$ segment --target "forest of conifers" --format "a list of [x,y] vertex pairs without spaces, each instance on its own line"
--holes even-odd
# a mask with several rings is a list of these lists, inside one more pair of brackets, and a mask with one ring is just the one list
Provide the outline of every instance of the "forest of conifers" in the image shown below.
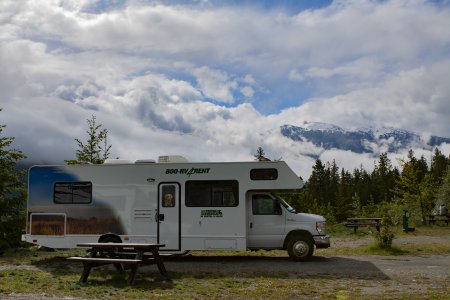
[[382,152],[371,173],[361,167],[352,171],[341,168],[334,162],[324,164],[321,160],[316,160],[312,173],[301,192],[297,194],[285,197],[291,205],[299,211],[315,213],[325,216],[328,222],[332,224],[343,222],[350,217],[383,217],[387,216],[395,222],[401,223],[403,210],[407,209],[410,215],[410,223],[417,225],[423,224],[427,216],[434,213],[439,206],[444,203],[448,206],[450,198],[450,174],[449,169],[450,159],[444,155],[436,147],[429,164],[424,157],[417,158],[412,150],[409,151],[407,159],[400,161],[400,168],[394,167],[387,154]]

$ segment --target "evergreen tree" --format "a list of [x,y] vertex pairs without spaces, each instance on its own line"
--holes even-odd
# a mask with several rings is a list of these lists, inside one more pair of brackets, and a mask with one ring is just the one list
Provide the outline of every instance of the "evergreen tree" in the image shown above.
[[373,197],[371,193],[371,185],[372,177],[362,166],[358,169],[355,169],[353,173],[354,181],[354,187],[355,193],[354,197],[358,198],[361,208],[369,204],[373,204]]
[[263,147],[258,147],[256,154],[254,154],[255,160],[260,161],[270,161],[269,159],[265,157],[265,153],[263,149],[261,148]]
[[395,183],[399,176],[398,170],[395,168],[393,168],[391,162],[386,153],[382,153],[379,158],[378,164],[375,166],[374,170],[371,175],[372,179],[372,195],[375,203],[380,203],[384,201],[391,202],[394,196],[393,190]]
[[91,119],[87,119],[88,126],[88,130],[86,132],[88,136],[85,144],[80,140],[76,138],[75,140],[77,143],[78,148],[76,151],[76,160],[65,160],[69,164],[75,164],[84,163],[101,164],[107,159],[109,158],[110,153],[111,145],[108,144],[108,129],[101,129],[102,124],[97,124],[96,117],[92,115]]
[[434,208],[437,212],[439,206],[443,204],[445,204],[447,207],[450,206],[450,168],[448,168],[445,173],[442,179],[442,183],[438,189],[436,197],[436,201],[435,203]]
[[414,153],[411,149],[408,154],[408,161],[402,161],[403,169],[401,173],[401,177],[397,180],[394,192],[397,198],[398,204],[402,205],[410,211],[410,218],[417,223],[425,221],[425,215],[430,213],[429,197],[430,197],[430,178],[427,174],[427,163],[423,156],[418,160],[414,157]]
[[442,182],[442,180],[449,166],[450,160],[446,158],[438,148],[435,148],[435,150],[431,160],[430,172],[431,178],[432,183],[436,188],[440,186]]
[[327,204],[325,193],[327,182],[325,167],[320,159],[317,159],[313,168],[312,173],[306,185],[307,190],[316,201],[321,205]]
[[25,227],[25,220],[26,216],[25,211],[26,192],[23,179],[25,175],[23,171],[18,171],[16,167],[17,162],[25,158],[25,155],[19,150],[11,148],[14,138],[3,136],[3,129],[7,126],[0,123],[0,255],[4,248],[13,247],[19,245],[21,238],[22,231]]
[[429,172],[428,164],[424,156],[422,155],[420,159],[421,160],[418,160],[415,167],[417,171],[419,181],[422,182],[428,174]]
[[[328,186],[326,195],[327,199],[336,202],[336,200],[338,193],[340,182],[339,172],[339,168],[336,163],[334,159],[331,164],[327,163],[327,170],[329,186]],[[332,205],[335,207],[336,205],[337,204]]]
[[341,172],[339,185],[335,203],[335,217],[337,221],[343,221],[347,218],[352,216],[354,208],[354,198],[353,179],[350,173],[342,168]]
[[[292,197],[292,202],[303,210],[324,215],[330,223],[335,221],[340,222],[351,216],[369,216],[380,215],[380,210],[389,211],[389,216],[397,223],[401,218],[402,210],[406,208],[410,211],[410,218],[411,222],[419,223],[424,221],[426,215],[431,213],[436,204],[448,204],[450,197],[450,175],[448,170],[449,160],[439,150],[435,149],[430,169],[424,155],[417,159],[411,149],[408,153],[407,159],[401,162],[401,171],[392,165],[387,153],[382,153],[379,157],[372,172],[366,171],[362,166],[351,173],[342,169],[341,172],[335,162],[323,164],[318,158],[312,168],[312,172],[300,196]],[[438,186],[436,182],[443,182]]]

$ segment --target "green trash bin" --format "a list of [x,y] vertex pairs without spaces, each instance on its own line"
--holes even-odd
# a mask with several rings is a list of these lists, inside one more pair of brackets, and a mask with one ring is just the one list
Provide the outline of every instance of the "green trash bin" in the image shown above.
[[408,232],[409,230],[409,213],[407,209],[404,209],[403,212],[403,230],[404,232]]

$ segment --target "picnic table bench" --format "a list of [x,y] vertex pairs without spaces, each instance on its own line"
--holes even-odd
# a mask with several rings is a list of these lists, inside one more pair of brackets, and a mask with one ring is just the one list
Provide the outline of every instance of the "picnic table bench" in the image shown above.
[[450,221],[450,215],[429,215],[428,218],[428,224],[433,225],[431,224],[436,224],[436,222],[446,222],[447,227],[448,226]]
[[123,266],[126,265],[130,266],[131,270],[128,278],[128,282],[131,286],[135,283],[135,279],[139,266],[143,265],[156,264],[159,270],[160,274],[166,278],[167,274],[163,261],[159,253],[159,248],[165,246],[161,244],[125,243],[82,243],[77,245],[77,247],[89,248],[89,257],[72,257],[66,258],[69,260],[83,262],[83,271],[80,278],[80,283],[86,283],[88,277],[92,268],[105,265],[112,264],[115,266],[118,271],[123,271]]
[[355,234],[356,232],[358,227],[376,227],[376,231],[380,231],[381,222],[382,218],[374,217],[372,218],[347,218],[347,223],[344,225],[347,227],[353,227],[354,229]]

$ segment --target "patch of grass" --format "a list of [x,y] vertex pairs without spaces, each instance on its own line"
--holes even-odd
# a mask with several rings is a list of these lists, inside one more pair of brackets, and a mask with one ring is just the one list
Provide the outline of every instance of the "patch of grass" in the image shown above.
[[372,255],[389,255],[393,256],[400,255],[450,255],[450,244],[434,244],[436,243],[406,244],[396,243],[394,239],[394,245],[389,248],[385,248],[379,247],[374,241],[365,245],[361,245],[356,247],[345,247],[322,249],[315,250],[316,255],[321,256],[325,256],[342,255],[349,256]]
[[[339,276],[307,276],[300,273],[295,276],[288,273],[253,273],[236,275],[230,274],[223,274],[219,272],[198,273],[194,270],[187,273],[170,273],[171,281],[162,282],[152,280],[158,275],[156,271],[144,270],[138,273],[136,285],[130,286],[126,284],[126,275],[115,272],[110,269],[97,268],[93,273],[86,284],[81,285],[77,283],[80,270],[62,275],[55,275],[51,272],[31,270],[0,270],[0,293],[7,294],[11,293],[47,295],[57,297],[72,297],[106,299],[228,299],[305,299],[313,298],[322,299],[372,299],[387,298],[382,287],[379,292],[367,295],[364,289],[384,285],[388,286],[389,282],[382,281],[381,283],[370,278],[364,279],[358,279]],[[443,295],[440,289],[428,289],[426,294],[437,298]],[[402,292],[401,297],[416,299],[418,294]],[[445,282],[437,282],[432,285],[445,286]],[[393,290],[390,294],[395,296],[398,291]],[[54,263],[50,260],[49,265]]]
[[449,255],[450,253],[450,244],[446,244],[426,243],[422,243],[420,244],[402,244],[401,246],[402,250],[406,251],[409,255]]
[[[353,229],[345,227],[343,224],[329,226],[331,234],[332,247],[327,249],[320,249],[316,250],[315,254],[324,256],[341,255],[351,256],[354,255],[369,255],[373,254],[390,255],[446,255],[450,254],[450,243],[436,243],[423,241],[421,242],[413,238],[427,237],[448,239],[450,236],[450,227],[432,226],[422,226],[415,228],[414,232],[403,233],[401,225],[394,227],[393,230],[395,236],[393,242],[392,249],[388,250],[384,249],[379,249],[372,244],[375,240],[376,231],[372,228],[358,228],[356,234]],[[338,247],[333,245],[333,239],[342,241]],[[349,241],[348,245],[343,241]]]
[[[375,227],[361,227],[357,229],[356,234],[353,228],[349,228],[342,224],[333,224],[331,225],[327,224],[327,229],[329,233],[332,237],[341,238],[357,238],[366,236],[371,235],[376,232]],[[398,225],[399,226],[392,227],[396,237],[401,236],[415,236],[419,235],[430,236],[438,236],[436,237],[446,236],[450,235],[450,227],[441,226],[433,225],[423,225],[416,227],[414,232],[404,233],[402,226]]]
[[378,243],[371,243],[365,248],[365,252],[366,254],[387,255],[405,255],[410,254],[410,252],[393,246],[384,247]]
[[46,251],[41,251],[36,247],[29,247],[31,248],[9,249],[0,257],[0,263],[3,263],[19,265],[25,265],[29,264],[50,258],[57,260],[64,261],[66,257],[73,256],[82,256],[86,254],[86,250],[80,249],[67,249],[54,251],[50,252]]

